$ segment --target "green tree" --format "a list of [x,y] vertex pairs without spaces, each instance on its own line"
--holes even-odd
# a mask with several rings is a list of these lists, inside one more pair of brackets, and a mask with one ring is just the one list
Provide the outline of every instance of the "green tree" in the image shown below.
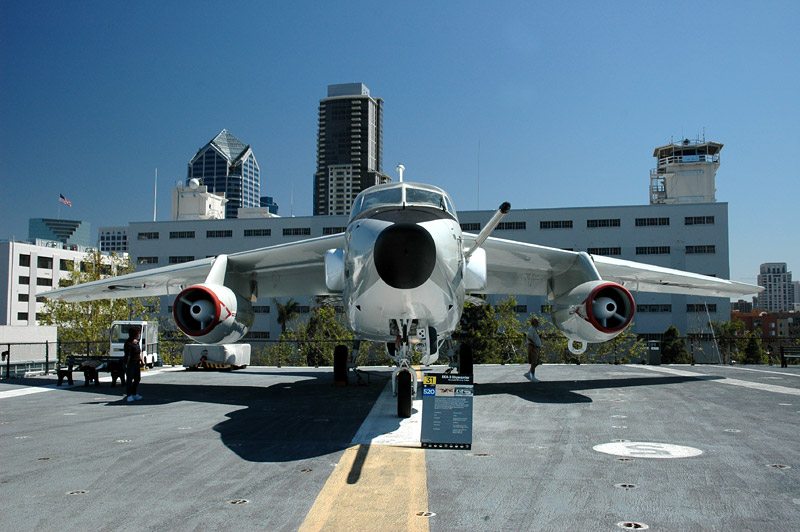
[[632,361],[646,358],[647,354],[647,345],[645,341],[639,339],[637,335],[632,332],[632,322],[626,329],[610,341],[595,344],[591,344],[587,352],[587,356],[590,362],[600,362],[629,363]]
[[273,301],[276,307],[278,316],[277,317],[277,321],[281,326],[281,334],[283,335],[286,331],[288,322],[298,318],[299,314],[298,312],[299,308],[299,304],[291,297],[284,305],[277,298],[273,298]]
[[712,321],[709,325],[713,329],[716,340],[723,358],[723,363],[730,361],[733,349],[743,350],[746,344],[746,340],[744,340],[745,324],[740,320],[734,318],[729,321],[721,322]]
[[313,307],[309,321],[301,324],[296,331],[299,352],[305,356],[307,365],[332,365],[334,348],[339,344],[351,345],[355,335],[345,327],[342,319],[336,314],[335,307],[327,305]]
[[691,358],[686,347],[684,339],[680,338],[680,334],[677,328],[670,326],[665,332],[661,347],[661,362],[665,364],[672,364],[691,363]]
[[472,345],[474,363],[496,363],[521,362],[526,359],[525,342],[525,326],[519,321],[519,315],[515,312],[516,300],[512,297],[508,297],[495,305],[466,303],[459,327],[456,336],[461,342],[468,342]]
[[762,349],[760,336],[755,333],[748,332],[747,335],[746,346],[744,349],[744,356],[742,360],[742,364],[760,364],[764,363],[764,353]]
[[[111,299],[71,303],[49,299],[45,302],[44,315],[40,321],[43,325],[54,325],[58,327],[59,340],[63,343],[80,342],[84,344],[88,342],[98,342],[107,339],[109,330],[113,321],[122,320],[149,320],[158,313],[158,298],[143,298]],[[98,280],[114,275],[120,275],[132,272],[134,268],[127,257],[122,257],[115,254],[103,255],[99,251],[89,252],[84,260],[77,264],[71,264],[68,275],[59,282],[59,288]]]

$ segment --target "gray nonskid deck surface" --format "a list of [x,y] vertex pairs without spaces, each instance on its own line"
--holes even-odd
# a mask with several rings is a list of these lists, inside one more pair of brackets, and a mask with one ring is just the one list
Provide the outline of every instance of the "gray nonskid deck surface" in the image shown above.
[[[712,366],[545,366],[536,372],[543,382],[533,385],[522,378],[523,366],[477,366],[473,450],[425,450],[431,530],[621,530],[616,523],[639,522],[655,530],[800,530],[800,372],[797,367],[744,369]],[[13,397],[3,396],[4,391],[37,389],[55,380],[43,378],[0,382],[0,443],[2,447],[0,530],[296,530],[385,386],[389,369],[376,369],[369,386],[332,387],[331,368],[250,368],[234,373],[164,372],[145,376],[140,391],[145,400],[131,404],[120,401],[121,388],[81,386]],[[665,443],[697,448],[704,453],[694,458],[617,460],[617,456],[596,452],[593,447],[616,440]]]

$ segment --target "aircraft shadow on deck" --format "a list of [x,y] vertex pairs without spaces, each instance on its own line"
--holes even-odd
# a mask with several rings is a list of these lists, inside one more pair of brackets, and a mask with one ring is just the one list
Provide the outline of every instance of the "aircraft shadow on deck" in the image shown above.
[[[210,372],[205,382],[192,384],[143,382],[139,391],[147,397],[141,402],[128,403],[122,399],[123,386],[110,387],[108,383],[97,386],[74,386],[63,390],[106,395],[118,393],[121,399],[90,401],[94,404],[133,409],[184,402],[194,402],[232,406],[225,419],[212,427],[219,433],[222,443],[242,459],[253,462],[287,462],[327,455],[347,449],[386,385],[386,375],[372,373],[369,385],[354,385],[355,377],[351,375],[351,386],[333,387],[331,373],[299,370],[289,372],[260,372],[266,375],[300,377],[300,380],[278,382],[265,386],[215,384],[215,373]],[[476,396],[504,394],[514,395],[528,401],[546,404],[567,404],[590,403],[592,399],[578,392],[585,390],[656,386],[719,379],[713,376],[684,377],[679,375],[591,380],[544,381],[534,384],[527,382],[497,383],[480,383],[475,385]]]
[[119,393],[120,399],[88,401],[87,403],[130,409],[142,408],[184,402],[193,402],[231,406],[224,420],[213,426],[213,430],[219,433],[223,444],[244,460],[255,462],[286,462],[322,456],[347,449],[388,381],[380,375],[373,375],[369,384],[356,386],[355,379],[351,374],[351,385],[344,387],[332,387],[332,372],[305,372],[301,371],[265,373],[270,375],[290,377],[298,380],[277,382],[264,386],[215,384],[216,373],[210,372],[204,383],[183,384],[177,383],[155,383],[144,379],[139,389],[145,400],[128,403],[121,398],[125,388],[104,383],[99,386],[74,386],[63,390],[106,395]]
[[543,381],[536,383],[525,382],[476,384],[474,393],[478,396],[483,395],[508,394],[533,402],[549,404],[592,403],[592,398],[577,392],[584,390],[611,389],[633,387],[644,387],[721,379],[721,377],[709,376],[690,377],[686,376],[656,376],[652,377],[636,377],[590,380],[579,380]]

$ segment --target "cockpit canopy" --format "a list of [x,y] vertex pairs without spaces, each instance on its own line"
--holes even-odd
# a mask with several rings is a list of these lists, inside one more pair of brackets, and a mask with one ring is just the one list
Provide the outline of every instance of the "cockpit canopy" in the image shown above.
[[360,193],[356,198],[352,206],[351,219],[368,210],[380,207],[387,207],[418,206],[431,207],[445,211],[455,218],[457,214],[447,193],[437,187],[425,184],[408,182],[400,182],[373,186]]

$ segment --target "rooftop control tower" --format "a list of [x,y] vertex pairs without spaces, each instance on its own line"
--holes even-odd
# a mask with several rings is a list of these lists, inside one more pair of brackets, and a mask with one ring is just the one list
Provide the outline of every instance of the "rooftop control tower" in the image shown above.
[[715,202],[715,175],[720,163],[719,154],[724,144],[719,143],[685,139],[677,143],[673,143],[656,148],[653,155],[657,160],[657,167],[650,171],[650,204],[659,204]]

